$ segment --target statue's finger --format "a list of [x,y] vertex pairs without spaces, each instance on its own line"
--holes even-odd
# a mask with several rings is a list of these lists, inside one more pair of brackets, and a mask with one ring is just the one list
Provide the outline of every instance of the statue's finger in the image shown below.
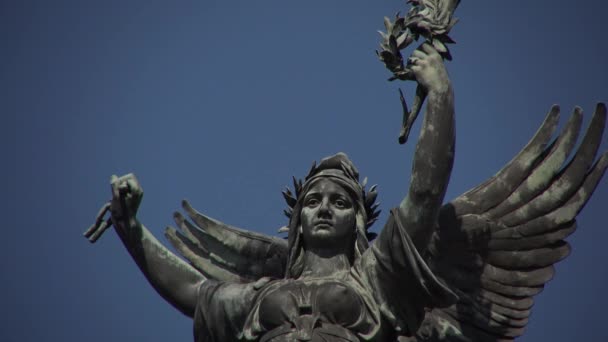
[[129,192],[128,180],[123,180],[125,181],[121,181],[118,186],[118,190],[120,194],[124,194]]
[[410,68],[415,74],[421,71],[422,69],[423,68],[419,65],[412,65]]
[[110,202],[109,202],[105,204],[104,204],[99,211],[96,217],[95,223],[92,225],[90,227],[83,235],[88,238],[93,234],[102,223],[104,215],[107,213],[110,208]]
[[125,175],[118,177],[118,179],[117,180],[119,184],[123,184],[125,183],[134,176],[132,173],[130,173]]
[[430,54],[431,53],[435,52],[435,50],[432,45],[427,41],[426,41],[420,45],[420,49],[425,52]]
[[427,42],[426,42],[421,45],[421,47],[422,51],[426,52],[429,55],[439,55],[439,54],[435,48],[430,44]]
[[99,227],[89,239],[90,243],[95,243],[101,236],[106,230],[112,226],[112,221],[109,217],[106,221],[102,222],[102,223]]
[[412,53],[412,57],[419,58],[423,58],[427,57],[427,54],[424,52],[420,50],[414,50]]
[[119,192],[118,188],[119,184],[119,179],[116,175],[112,175],[111,178],[111,182],[110,180],[112,190],[112,194],[114,198],[119,198]]
[[406,66],[404,70],[398,72],[394,74],[396,75],[388,80],[393,81],[397,79],[404,80],[408,80],[412,81],[416,79],[411,69],[409,64],[408,66]]
[[141,195],[143,192],[140,185],[138,181],[135,177],[132,177],[127,180],[127,184],[129,191],[133,193],[135,195]]

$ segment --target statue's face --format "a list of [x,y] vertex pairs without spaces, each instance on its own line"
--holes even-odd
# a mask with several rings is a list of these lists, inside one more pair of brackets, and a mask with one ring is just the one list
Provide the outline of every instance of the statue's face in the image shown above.
[[303,240],[306,246],[313,247],[321,247],[336,243],[340,241],[350,242],[355,232],[356,218],[355,206],[351,197],[344,188],[328,179],[321,179],[314,185],[310,189],[304,198],[301,213],[301,221]]

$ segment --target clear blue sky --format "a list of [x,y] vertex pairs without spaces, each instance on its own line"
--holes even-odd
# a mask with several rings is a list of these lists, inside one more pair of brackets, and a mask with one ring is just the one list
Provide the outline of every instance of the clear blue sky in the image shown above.
[[[396,84],[385,81],[390,76],[374,55],[384,17],[404,8],[404,1],[127,1],[12,1],[0,1],[0,140],[0,151],[4,157],[2,203],[3,230],[0,254],[2,303],[0,341],[192,341],[191,322],[157,296],[133,263],[113,231],[92,246],[80,235],[92,222],[99,207],[110,198],[109,176],[134,171],[146,190],[139,217],[163,242],[162,233],[184,197],[204,213],[230,224],[270,234],[285,223],[281,190],[294,175],[302,177],[313,160],[344,150],[373,184],[378,182],[383,212],[398,204],[407,187],[413,145],[401,146],[395,143],[401,116]],[[451,48],[455,60],[448,65],[456,94],[457,124],[457,158],[446,200],[452,199],[493,174],[528,141],[553,103],[562,104],[563,122],[576,104],[584,108],[586,124],[597,101],[608,101],[608,73],[605,14],[607,5],[602,1],[463,1],[456,14],[461,20],[451,35],[459,43]],[[579,230],[570,238],[573,254],[557,266],[556,277],[538,297],[527,333],[520,341],[606,341],[605,312],[608,284],[606,210],[608,183],[605,179],[579,218]],[[410,102],[413,85],[403,85]],[[608,149],[606,137],[601,150]]]

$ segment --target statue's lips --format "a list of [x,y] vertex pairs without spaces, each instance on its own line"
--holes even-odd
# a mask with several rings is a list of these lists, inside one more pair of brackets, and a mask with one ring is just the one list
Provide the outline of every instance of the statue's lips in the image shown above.
[[333,227],[333,226],[332,222],[328,221],[318,221],[320,222],[316,222],[314,226],[315,226],[316,229],[329,229]]

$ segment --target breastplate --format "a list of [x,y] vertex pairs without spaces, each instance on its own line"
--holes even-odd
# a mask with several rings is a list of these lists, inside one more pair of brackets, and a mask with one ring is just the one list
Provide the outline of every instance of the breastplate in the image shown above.
[[356,323],[359,319],[363,309],[363,302],[357,293],[350,287],[342,282],[323,280],[304,281],[298,280],[288,280],[285,284],[270,292],[261,301],[259,311],[260,323],[267,332],[261,340],[274,342],[285,341],[359,341],[355,334],[346,328]]

